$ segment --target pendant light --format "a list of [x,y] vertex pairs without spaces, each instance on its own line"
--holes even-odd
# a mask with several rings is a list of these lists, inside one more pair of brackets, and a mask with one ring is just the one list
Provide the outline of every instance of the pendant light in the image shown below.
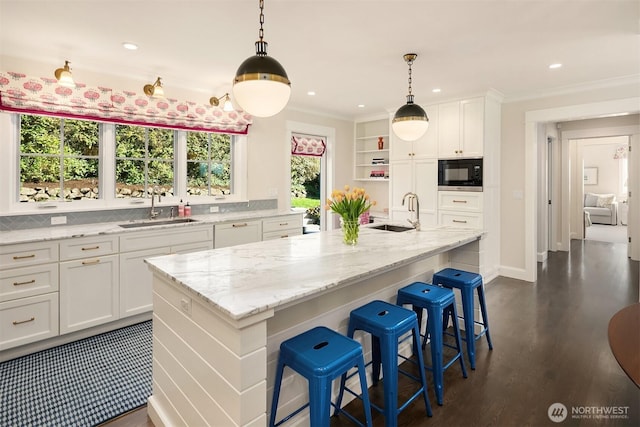
[[259,40],[255,42],[256,50],[256,55],[245,60],[239,67],[233,82],[233,92],[235,101],[245,111],[254,116],[261,117],[269,117],[278,113],[287,105],[291,92],[290,81],[282,65],[272,57],[267,56],[267,42],[263,40],[264,33],[263,29],[264,17],[263,10],[265,1],[259,0],[260,18]]
[[392,128],[395,134],[401,139],[407,141],[415,141],[424,135],[427,130],[429,124],[429,120],[426,113],[419,105],[415,104],[411,86],[412,80],[412,65],[418,54],[410,53],[404,55],[404,59],[409,66],[409,70],[407,103],[397,110],[392,121]]

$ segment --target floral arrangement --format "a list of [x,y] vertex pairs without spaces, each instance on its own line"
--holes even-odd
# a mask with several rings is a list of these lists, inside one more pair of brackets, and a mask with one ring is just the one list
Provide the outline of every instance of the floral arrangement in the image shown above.
[[325,207],[326,210],[330,210],[340,215],[344,221],[358,221],[361,214],[365,212],[375,205],[376,201],[370,201],[370,198],[363,188],[354,187],[352,190],[347,184],[343,190],[333,190],[330,198],[328,198]]

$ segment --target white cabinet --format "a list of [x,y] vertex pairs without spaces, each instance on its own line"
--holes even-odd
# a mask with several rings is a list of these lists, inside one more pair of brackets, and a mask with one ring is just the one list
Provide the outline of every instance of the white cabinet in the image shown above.
[[57,241],[43,242],[3,246],[0,255],[0,351],[48,338],[54,337],[59,334],[58,306],[58,292],[59,288],[58,271],[59,245]]
[[420,222],[422,227],[435,226],[437,223],[437,159],[432,158],[428,159],[422,159],[393,161],[391,165],[391,170],[393,174],[393,178],[391,181],[391,218],[395,221],[403,221],[406,219],[415,219],[415,217],[411,218],[411,213],[407,204],[403,205],[403,196],[408,192],[413,192],[417,195],[420,206]]
[[262,220],[248,220],[246,221],[239,221],[231,223],[220,224],[216,224],[214,230],[214,249],[261,241],[262,239]]
[[100,236],[96,237],[76,238],[60,241],[60,331],[60,335],[106,323],[119,319],[119,285],[118,238],[114,236]]
[[302,214],[294,214],[290,215],[286,215],[269,218],[262,221],[262,240],[267,240],[290,237],[296,235],[301,235],[303,230],[303,223]]
[[472,157],[483,157],[484,131],[484,97],[479,97],[466,100],[440,104],[438,108],[439,115],[438,158]]
[[393,140],[390,157],[392,162],[398,160],[406,160],[424,158],[436,158],[438,154],[439,111],[437,105],[423,107],[429,119],[429,126],[426,132],[422,137],[415,141],[405,141],[393,135]]
[[354,179],[357,181],[385,181],[389,179],[390,144],[389,131],[389,118],[360,122],[355,124],[355,149],[354,158],[355,164]]
[[459,227],[479,228],[483,228],[483,192],[478,192],[438,191],[438,205],[439,209],[438,216],[438,221],[439,225],[447,225]]
[[120,285],[119,302],[120,317],[126,317],[151,311],[153,307],[152,302],[152,275],[144,261],[147,258],[175,253],[185,253],[203,250],[212,249],[213,245],[213,225],[197,225],[158,230],[146,230],[120,235],[119,276]]
[[12,300],[0,303],[0,351],[26,344],[57,336],[59,331],[58,324],[58,292],[53,292],[40,295]]

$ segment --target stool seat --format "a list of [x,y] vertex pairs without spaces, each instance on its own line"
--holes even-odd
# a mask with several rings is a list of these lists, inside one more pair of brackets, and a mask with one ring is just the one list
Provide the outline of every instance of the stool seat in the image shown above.
[[[343,413],[359,425],[372,426],[362,346],[358,342],[325,327],[316,327],[281,343],[274,385],[274,390],[269,425],[273,427],[284,423],[310,405],[310,425],[321,427],[328,426],[331,406],[336,408],[337,413]],[[364,406],[366,424],[362,424],[350,414],[340,408],[341,398],[334,404],[331,400],[331,386],[334,379],[339,377],[353,367],[357,367],[362,387],[362,398]],[[276,423],[276,415],[283,372],[285,365],[307,379],[309,383],[309,402]]]
[[[438,404],[442,406],[444,389],[443,372],[459,359],[463,377],[467,378],[467,374],[462,355],[462,349],[455,302],[455,297],[452,290],[420,282],[415,282],[398,290],[396,304],[401,306],[407,304],[411,305],[416,313],[419,325],[421,325],[422,313],[425,309],[428,316],[426,330],[424,335],[423,348],[426,344],[427,338],[430,338],[431,362],[430,368],[425,365],[425,369],[431,370],[433,374],[435,392]],[[453,318],[453,327],[456,346],[454,347],[444,343],[443,336],[443,331],[447,326],[442,324],[446,313]],[[444,346],[456,349],[458,353],[447,362],[443,363],[443,350]]]
[[[480,274],[452,268],[446,268],[434,274],[432,280],[433,284],[449,288],[456,288],[460,290],[462,299],[463,313],[463,317],[465,324],[465,337],[462,339],[466,342],[469,361],[472,369],[475,369],[475,342],[485,334],[490,350],[494,349],[491,341],[482,276]],[[474,313],[474,304],[473,293],[474,289],[476,290],[482,317],[482,321],[476,321]],[[482,327],[478,334],[475,333],[475,327],[476,323]]]
[[[384,301],[376,300],[351,311],[347,335],[353,338],[355,330],[361,330],[370,334],[372,343],[372,359],[370,363],[372,367],[373,384],[377,385],[380,375],[380,370],[382,366],[383,380],[384,409],[372,403],[371,407],[384,414],[387,427],[397,426],[397,415],[421,395],[424,401],[427,415],[432,417],[432,410],[429,402],[426,379],[422,354],[420,350],[420,334],[416,314],[412,311]],[[418,359],[417,363],[419,367],[419,378],[399,369],[398,364],[398,355],[399,341],[407,332],[411,332],[413,340],[413,352]],[[420,383],[420,389],[398,407],[398,376],[399,372]],[[352,393],[345,385],[346,377],[344,374],[340,385],[339,400],[345,390]]]

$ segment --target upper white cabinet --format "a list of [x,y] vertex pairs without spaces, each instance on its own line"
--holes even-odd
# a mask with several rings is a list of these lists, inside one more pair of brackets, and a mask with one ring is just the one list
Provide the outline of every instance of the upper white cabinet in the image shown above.
[[365,121],[356,123],[355,128],[355,149],[354,158],[355,164],[354,179],[357,181],[384,181],[389,179],[390,144],[389,125],[389,118],[383,118],[377,120]]
[[391,149],[391,161],[412,159],[425,158],[435,158],[438,154],[439,115],[438,105],[432,105],[423,107],[429,119],[429,126],[426,132],[422,137],[415,141],[405,141],[394,135],[392,137],[393,143]]
[[438,158],[471,157],[483,157],[484,133],[484,97],[467,99],[438,105],[438,119],[439,123],[438,136]]

